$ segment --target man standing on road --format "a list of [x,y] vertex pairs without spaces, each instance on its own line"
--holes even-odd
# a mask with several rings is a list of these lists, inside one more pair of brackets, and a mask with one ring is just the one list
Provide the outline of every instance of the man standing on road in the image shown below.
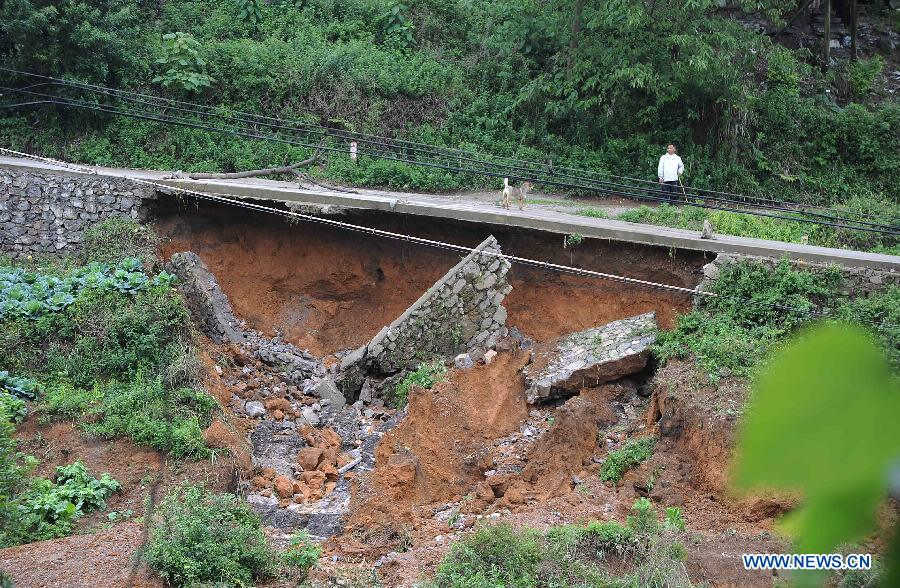
[[680,177],[684,172],[684,166],[681,158],[677,155],[673,144],[667,145],[667,153],[661,156],[658,165],[658,176],[664,197],[669,197],[673,196],[678,192],[676,186],[678,186]]

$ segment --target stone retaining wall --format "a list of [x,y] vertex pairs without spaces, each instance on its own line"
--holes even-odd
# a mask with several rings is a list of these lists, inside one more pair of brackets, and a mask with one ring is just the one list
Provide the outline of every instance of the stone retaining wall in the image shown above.
[[[793,260],[788,261],[796,269],[804,269],[816,272],[829,271],[833,268],[837,268],[843,275],[845,279],[845,286],[843,294],[865,295],[892,285],[900,285],[900,272],[870,268],[851,268],[835,265],[814,264]],[[704,291],[709,290],[712,282],[717,277],[724,266],[744,260],[748,260],[762,263],[769,267],[774,268],[781,260],[767,257],[749,256],[720,253],[715,259],[702,267],[703,278],[697,288]]]
[[0,252],[17,258],[37,253],[74,252],[82,247],[84,228],[112,216],[123,216],[137,219],[144,199],[156,198],[154,190],[125,179],[102,177],[62,172],[36,172],[5,168],[0,170]]
[[451,357],[461,352],[474,348],[489,348],[495,345],[508,316],[502,302],[511,289],[505,277],[511,265],[502,255],[499,245],[493,236],[489,236],[472,252],[448,272],[399,317],[383,329],[367,344],[345,357],[340,364],[341,375],[337,383],[348,400],[355,400],[367,374],[386,376],[414,367],[420,362],[435,356]]

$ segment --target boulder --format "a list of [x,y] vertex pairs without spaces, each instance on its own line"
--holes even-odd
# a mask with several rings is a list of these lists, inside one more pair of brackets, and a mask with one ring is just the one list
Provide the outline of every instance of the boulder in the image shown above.
[[531,364],[525,368],[526,396],[529,404],[576,394],[584,387],[594,387],[641,371],[646,365],[657,328],[654,312],[643,314],[564,336],[551,343],[536,347]]
[[244,411],[249,417],[254,418],[258,418],[264,416],[266,412],[265,408],[262,402],[258,401],[249,401],[245,403]]

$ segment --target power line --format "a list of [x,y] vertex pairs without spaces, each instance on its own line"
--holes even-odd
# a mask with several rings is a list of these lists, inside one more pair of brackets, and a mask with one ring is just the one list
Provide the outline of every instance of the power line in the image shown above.
[[[379,237],[408,242],[468,255],[476,250],[474,248],[355,224],[271,207],[234,198],[225,194],[198,191],[181,187],[171,186],[150,180],[123,176],[127,180],[143,185],[151,186],[163,192],[177,192],[204,200],[226,204],[259,212],[298,219]],[[639,286],[670,291],[702,298],[715,299],[723,299],[721,295],[696,288],[690,288],[571,266],[489,251],[479,251],[480,255],[502,258],[511,262],[552,271],[602,279]],[[1,152],[38,161],[93,176],[102,176],[95,169],[54,159],[0,147]],[[813,316],[821,316],[825,314],[820,307],[801,308],[785,306],[772,302],[741,298],[743,301],[763,305],[780,310]]]
[[[589,190],[607,195],[632,197],[666,203],[692,206],[819,225],[835,228],[893,235],[900,233],[900,228],[892,226],[814,213],[806,213],[787,208],[769,207],[792,214],[812,214],[845,222],[834,222],[765,212],[680,199],[652,196],[651,191],[633,192],[634,187],[601,182],[597,184],[580,184],[541,179],[540,183],[563,187]],[[92,103],[10,88],[10,90],[35,96],[47,98],[47,100],[27,103],[46,103],[79,108],[149,120],[256,139],[276,141],[303,147],[345,153],[347,149],[298,141],[283,137],[210,126],[179,118],[135,112],[116,107],[98,105]],[[503,178],[509,171],[476,170],[398,156],[394,150],[371,149],[360,154],[454,172],[479,174]]]
[[[125,101],[163,108],[163,113],[135,112],[126,108],[105,105],[17,88],[9,88],[10,91],[46,99],[46,103],[79,108],[127,116],[264,140],[271,140],[313,149],[313,142],[243,130],[216,127],[168,115],[165,110],[173,110],[203,117],[213,117],[226,121],[266,127],[272,131],[302,132],[320,139],[317,147],[321,148],[321,138],[331,138],[346,142],[355,140],[365,147],[359,154],[461,173],[471,173],[495,177],[526,177],[545,184],[568,188],[593,191],[605,194],[761,216],[796,222],[805,222],[834,228],[879,233],[893,236],[900,233],[900,227],[849,218],[843,216],[781,206],[789,203],[738,195],[730,199],[727,192],[719,192],[720,196],[704,196],[691,187],[692,194],[674,198],[658,189],[651,189],[595,179],[597,173],[573,168],[556,168],[576,171],[586,175],[587,179],[550,171],[542,164],[498,157],[499,161],[516,161],[529,167],[513,166],[498,170],[496,163],[473,158],[474,153],[372,135],[368,135],[247,113],[222,114],[207,106],[44,76],[1,67],[5,71],[50,81],[29,86],[54,85],[78,88],[101,94],[118,96]],[[442,155],[455,161],[458,165],[450,165],[433,160]],[[740,205],[767,209],[775,212],[736,208]],[[346,152],[338,147],[323,147],[328,151]],[[41,100],[13,105],[40,104]],[[691,201],[696,197],[704,202]],[[463,162],[473,165],[462,167]]]
[[[423,152],[427,155],[452,153],[452,157],[459,162],[463,161],[481,164],[491,164],[492,162],[479,161],[459,154],[472,155],[465,152],[394,139],[348,132],[314,125],[302,124],[266,116],[246,114],[251,119],[246,119],[216,112],[209,107],[178,101],[87,84],[75,83],[39,75],[25,74],[51,80],[50,82],[31,85],[25,88],[32,88],[42,85],[56,85],[76,87],[102,93],[123,96],[125,101],[135,101],[147,105],[157,105],[161,102],[183,105],[173,109],[201,116],[213,116],[221,119],[252,124],[260,124],[276,130],[302,131],[322,136],[330,136],[348,141],[354,139],[376,147],[382,147],[390,150],[389,154],[379,150],[371,155],[378,157],[386,157],[423,165],[428,165],[420,161],[409,161],[408,157],[395,157],[397,149]],[[605,193],[683,204],[703,206],[752,214],[754,211],[722,207],[714,207],[707,204],[689,201],[687,192],[684,193],[685,198],[655,197],[650,194],[667,194],[658,189],[643,188],[606,181],[596,180],[601,186],[554,181],[550,178],[539,178],[541,174],[559,176],[563,179],[572,178],[569,174],[550,173],[545,170],[529,169],[514,167],[511,172],[552,185],[602,191],[606,188]],[[753,205],[759,207],[796,213],[871,227],[885,229],[892,232],[900,228],[815,212],[806,207],[801,210],[776,206],[770,203],[777,201],[758,199],[754,203],[750,197],[738,196],[737,200],[720,196],[705,196],[693,193],[698,190],[692,188],[691,197],[740,205]],[[24,88],[10,88],[11,91],[46,97],[53,103],[99,110],[129,116],[148,117],[123,110],[114,110],[91,103],[64,98],[54,95],[31,92]],[[484,170],[443,166],[449,170],[496,176],[507,176],[510,171],[484,173]],[[183,119],[168,117],[153,116],[149,119],[177,124],[184,123]],[[577,170],[581,173],[596,177],[595,173],[585,170]],[[777,215],[776,219],[797,220],[793,218]],[[265,137],[269,139],[284,141],[282,137]],[[266,121],[277,121],[291,125],[270,123]],[[532,162],[525,162],[529,166],[539,165]],[[839,228],[854,228],[831,224]],[[220,132],[228,132],[223,129],[214,129]],[[644,190],[637,193],[628,190]],[[256,132],[250,136],[259,136]],[[866,230],[861,227],[855,227],[860,230]],[[35,103],[31,102],[13,106]],[[499,160],[509,160],[507,157]]]

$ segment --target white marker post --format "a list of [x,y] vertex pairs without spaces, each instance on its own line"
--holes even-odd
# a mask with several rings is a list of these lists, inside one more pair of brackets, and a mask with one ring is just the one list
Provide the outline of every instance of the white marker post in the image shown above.
[[357,153],[358,149],[357,142],[353,140],[350,144],[350,157],[353,162],[357,162]]

